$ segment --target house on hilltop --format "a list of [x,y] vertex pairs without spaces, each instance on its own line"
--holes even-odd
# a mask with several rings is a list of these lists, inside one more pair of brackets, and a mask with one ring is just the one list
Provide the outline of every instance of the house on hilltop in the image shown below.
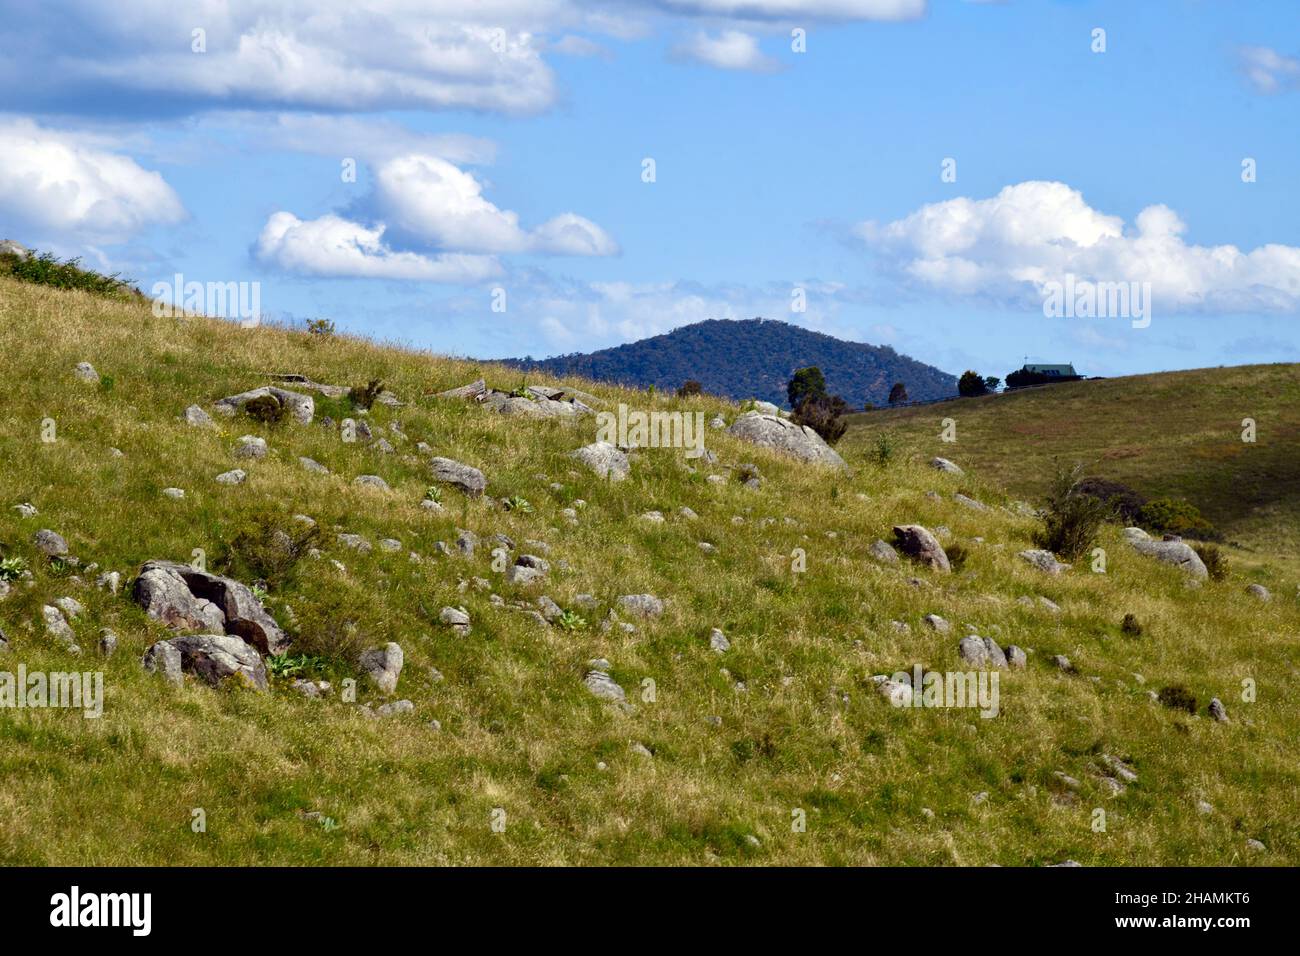
[[1010,390],[1030,386],[1080,380],[1084,377],[1077,373],[1072,363],[1058,364],[1025,363],[1020,370],[1009,373],[1006,378],[1006,389]]

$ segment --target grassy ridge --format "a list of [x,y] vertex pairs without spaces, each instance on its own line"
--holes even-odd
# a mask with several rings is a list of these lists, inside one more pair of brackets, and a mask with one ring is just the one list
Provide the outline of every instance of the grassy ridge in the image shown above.
[[[32,562],[36,578],[0,601],[0,622],[12,647],[0,669],[103,668],[108,699],[99,721],[66,711],[0,711],[0,861],[9,864],[443,864],[597,863],[982,864],[1292,863],[1300,861],[1300,720],[1295,713],[1295,580],[1275,567],[1252,573],[1278,596],[1267,605],[1246,596],[1243,576],[1189,590],[1179,572],[1134,555],[1108,530],[1109,573],[1046,577],[1014,557],[1028,542],[1033,522],[996,508],[1010,499],[976,467],[965,477],[942,476],[917,457],[877,469],[848,447],[852,476],[835,478],[709,431],[720,465],[692,472],[677,451],[642,450],[627,482],[609,486],[567,457],[594,438],[594,424],[525,421],[421,396],[486,375],[511,387],[519,374],[376,345],[203,320],[154,319],[147,307],[0,280],[0,545]],[[80,559],[132,574],[145,559],[220,553],[235,529],[266,513],[312,515],[322,528],[324,556],[268,602],[282,624],[293,608],[300,645],[329,648],[336,625],[368,646],[396,639],[407,654],[397,695],[415,702],[415,714],[376,722],[340,700],[306,701],[279,685],[270,694],[165,685],[140,671],[139,655],[166,632],[124,598],[79,585],[38,562],[30,538],[38,527],[60,531]],[[375,407],[370,424],[398,446],[393,456],[342,442],[326,428],[219,420],[216,431],[186,426],[182,409],[261,384],[266,371],[297,371],[347,386],[381,376],[408,407]],[[957,669],[956,642],[967,626],[1033,650],[1028,669],[1003,675],[1000,718],[984,721],[968,710],[893,710],[868,678],[914,664]],[[458,528],[548,542],[553,569],[543,586],[516,592],[491,570],[486,546],[473,558],[436,556],[435,541],[454,541]],[[866,547],[900,521],[947,526],[970,555],[954,576],[872,564]],[[418,440],[489,475],[489,496],[528,498],[534,511],[506,511],[447,492],[443,515],[419,507],[429,476],[413,446]],[[560,631],[491,604],[470,578],[483,577],[507,600],[547,594],[568,610],[584,592],[598,599],[585,631]],[[41,632],[40,606],[68,593],[88,606],[76,628],[86,655],[74,660]],[[597,626],[618,595],[642,591],[667,599],[666,614],[631,633]],[[635,707],[626,714],[595,699],[580,684],[587,660],[604,656]],[[707,398],[679,400],[587,384],[604,401],[736,415],[736,408]],[[1140,781],[1113,798],[1093,775],[1103,752],[1129,760]],[[1148,689],[1183,682],[1201,699],[1196,718],[1152,704]],[[338,531],[401,539],[402,552],[359,555],[334,542]],[[767,480],[760,491],[704,478],[755,461]],[[462,603],[473,617],[473,633],[461,638],[436,622],[440,607]],[[236,463],[230,449],[246,432],[267,437],[268,459]],[[119,654],[102,664],[92,650],[101,625],[120,634]],[[90,360],[112,387],[77,382],[72,367]],[[1224,699],[1234,723],[1215,724],[1204,715],[1210,695]],[[244,486],[220,487],[212,477],[238,464],[250,473]],[[919,620],[930,611],[953,621],[953,634],[935,634]],[[723,628],[733,648],[718,656],[707,645],[709,627]],[[382,474],[391,493],[356,488],[352,477]],[[951,502],[960,490],[995,507],[979,514]],[[1124,611],[1147,625],[1139,640],[1119,633]],[[1060,615],[1016,601],[1041,594],[1061,605]],[[1066,653],[1082,673],[1067,677],[1047,662]],[[305,454],[335,473],[315,476],[296,464]],[[1080,793],[1061,792],[1056,770],[1081,780]],[[1239,701],[1244,678],[1259,683],[1257,703]],[[9,505],[31,500],[41,515],[24,520]],[[573,526],[560,513],[578,499],[587,502]],[[43,419],[57,422],[57,442],[40,441]],[[1094,807],[1107,810],[1106,832],[1092,829]],[[793,550],[806,552],[807,572],[792,573]],[[206,811],[207,832],[192,832],[194,809]],[[638,518],[652,508],[668,517],[662,526]],[[305,815],[314,810],[337,821],[329,830]],[[182,502],[159,495],[169,485],[187,490]],[[491,828],[493,809],[505,810],[505,832]]]
[[[1300,364],[1278,364],[1192,370],[1071,383],[927,406],[880,410],[854,415],[843,445],[866,455],[878,430],[894,431],[916,452],[959,458],[981,474],[1028,498],[1042,495],[1052,473],[1052,458],[1088,464],[1088,473],[1119,480],[1150,497],[1182,497],[1192,502],[1229,539],[1270,555],[1300,554]],[[942,419],[952,417],[957,423],[957,443],[941,442]],[[1254,418],[1258,430],[1255,443],[1242,442],[1243,419]]]

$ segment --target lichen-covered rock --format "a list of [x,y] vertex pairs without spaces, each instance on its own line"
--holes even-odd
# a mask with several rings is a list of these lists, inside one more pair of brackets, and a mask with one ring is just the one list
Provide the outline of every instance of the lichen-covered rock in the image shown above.
[[[181,671],[193,674],[213,687],[232,679],[243,685],[264,692],[268,687],[266,670],[261,656],[255,648],[239,637],[231,634],[202,634],[177,637],[161,643],[169,645],[179,652]],[[157,643],[148,653],[154,653]]]
[[1029,549],[1018,553],[1018,556],[1027,562],[1048,574],[1058,575],[1069,569],[1071,565],[1060,562],[1050,551],[1039,549]]
[[395,691],[404,663],[404,655],[401,647],[393,642],[389,642],[384,647],[367,650],[361,654],[359,662],[362,670],[374,683],[381,693],[389,695]]
[[626,479],[630,473],[630,463],[627,454],[609,442],[598,441],[572,452],[572,457],[576,458],[602,478],[607,478],[612,481],[620,481]]
[[301,424],[310,424],[314,416],[314,400],[310,396],[273,386],[266,386],[220,399],[214,404],[217,409],[229,414],[242,409],[251,400],[269,395],[274,396],[291,416]]

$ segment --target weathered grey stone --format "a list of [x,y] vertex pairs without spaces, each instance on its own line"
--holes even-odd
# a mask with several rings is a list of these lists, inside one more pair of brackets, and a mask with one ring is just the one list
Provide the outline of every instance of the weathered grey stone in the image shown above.
[[471,623],[469,614],[464,607],[443,607],[438,618],[441,623],[450,627],[460,636],[467,636],[471,631]]
[[59,608],[51,605],[43,605],[42,614],[45,630],[49,635],[62,644],[68,647],[74,646],[76,641],[75,634]]
[[624,595],[618,598],[619,605],[629,612],[634,613],[644,618],[656,617],[663,613],[664,607],[663,601],[654,594],[638,594]]
[[1144,540],[1134,537],[1129,537],[1129,544],[1140,554],[1158,559],[1158,561],[1178,567],[1194,579],[1203,580],[1208,578],[1208,571],[1200,557],[1191,546],[1182,541],[1164,541]]
[[940,572],[950,572],[951,568],[946,552],[932,533],[921,525],[912,525],[894,526],[893,531],[898,548],[910,558]]
[[386,481],[380,476],[367,474],[358,476],[353,483],[358,486],[383,491],[389,491],[390,488]]
[[447,458],[433,457],[429,463],[433,479],[439,482],[453,485],[471,497],[480,497],[486,488],[486,480],[482,472],[475,468]]
[[954,496],[954,501],[966,507],[976,511],[985,512],[991,511],[988,506],[977,500],[957,492]]
[[168,684],[179,686],[183,683],[182,658],[180,651],[169,641],[160,641],[151,646],[146,652],[142,659],[142,666],[147,672],[160,674]]
[[1051,552],[1043,549],[1029,549],[1018,553],[1019,557],[1047,574],[1058,575],[1065,571],[1070,569],[1071,565],[1059,562]]
[[100,376],[91,363],[87,362],[81,362],[76,365],[74,372],[75,376],[80,380],[89,383],[100,383]]
[[215,423],[211,417],[203,408],[196,404],[192,404],[185,409],[183,417],[187,424],[196,427],[213,427]]
[[242,459],[264,459],[268,452],[267,442],[261,437],[250,435],[244,435],[239,438],[234,451],[234,457]]
[[308,457],[300,457],[298,460],[300,465],[305,469],[311,472],[319,474],[330,474],[329,469],[325,466],[314,460]]
[[572,452],[572,457],[576,458],[599,476],[614,481],[620,481],[626,479],[630,473],[630,463],[627,454],[609,442],[598,441]]
[[1261,601],[1267,602],[1271,600],[1271,594],[1266,587],[1257,583],[1252,583],[1247,586],[1246,591]]
[[228,485],[234,485],[243,483],[248,476],[244,470],[237,468],[217,475],[215,479],[217,483]]
[[75,620],[85,613],[85,608],[80,602],[73,598],[64,596],[57,599],[54,603],[66,616],[70,620]]
[[848,468],[843,459],[811,427],[798,425],[773,413],[765,414],[752,410],[740,416],[728,430],[730,435],[761,447],[769,448],[801,461],[843,469]]
[[415,708],[413,702],[407,699],[403,699],[378,706],[375,712],[378,717],[391,717],[413,712]]
[[1226,723],[1230,722],[1224,706],[1220,699],[1216,697],[1211,699],[1209,706],[1209,713],[1212,719],[1218,722]]
[[923,622],[933,630],[940,633],[946,633],[950,631],[951,625],[947,620],[936,614],[930,613],[923,616]]
[[383,694],[390,695],[395,691],[404,663],[404,655],[401,647],[393,642],[389,642],[384,647],[367,650],[360,655],[359,663],[362,670]]
[[67,543],[61,535],[49,529],[41,529],[34,535],[33,542],[38,551],[50,557],[59,557],[66,556],[69,551]]
[[717,653],[726,653],[730,648],[730,643],[722,631],[716,627],[710,630],[709,639],[709,645],[712,650]]
[[953,462],[943,457],[935,457],[929,462],[932,468],[948,473],[958,475],[963,474],[963,470]]
[[975,635],[971,635],[961,639],[958,647],[959,655],[963,661],[975,668],[983,668],[988,666],[990,662],[988,649],[983,639]]
[[161,493],[163,496],[173,500],[184,500],[185,496],[185,492],[183,489],[175,487],[168,487],[163,489]]
[[1025,651],[1017,645],[1010,645],[1006,650],[1007,663],[1010,668],[1015,669],[1023,669],[1027,664],[1027,656]]
[[619,685],[607,674],[600,670],[592,669],[587,672],[583,680],[584,685],[595,696],[601,699],[622,703],[626,701],[626,694],[623,688]]
[[870,547],[869,552],[870,556],[880,563],[894,565],[898,564],[900,559],[896,550],[886,542],[881,539],[876,539]]
[[339,533],[336,537],[337,541],[344,546],[363,554],[368,553],[373,550],[371,543],[361,535],[352,533]]
[[119,640],[115,632],[108,628],[101,628],[98,649],[101,655],[106,658],[112,657],[116,650],[119,644]]

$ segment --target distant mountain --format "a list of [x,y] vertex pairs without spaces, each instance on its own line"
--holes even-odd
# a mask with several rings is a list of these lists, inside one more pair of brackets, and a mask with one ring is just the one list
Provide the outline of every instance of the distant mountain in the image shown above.
[[599,381],[638,387],[654,386],[661,391],[674,390],[690,378],[699,381],[706,392],[739,400],[754,398],[787,405],[786,385],[795,370],[815,364],[824,372],[829,392],[842,396],[852,407],[861,409],[865,403],[886,404],[893,383],[903,382],[912,401],[957,395],[956,377],[885,347],[847,341],[779,321],[754,318],[750,320],[709,320],[679,328],[665,334],[592,353],[564,355],[542,360],[508,359],[503,362],[526,371],[540,370],[559,376],[576,375]]

